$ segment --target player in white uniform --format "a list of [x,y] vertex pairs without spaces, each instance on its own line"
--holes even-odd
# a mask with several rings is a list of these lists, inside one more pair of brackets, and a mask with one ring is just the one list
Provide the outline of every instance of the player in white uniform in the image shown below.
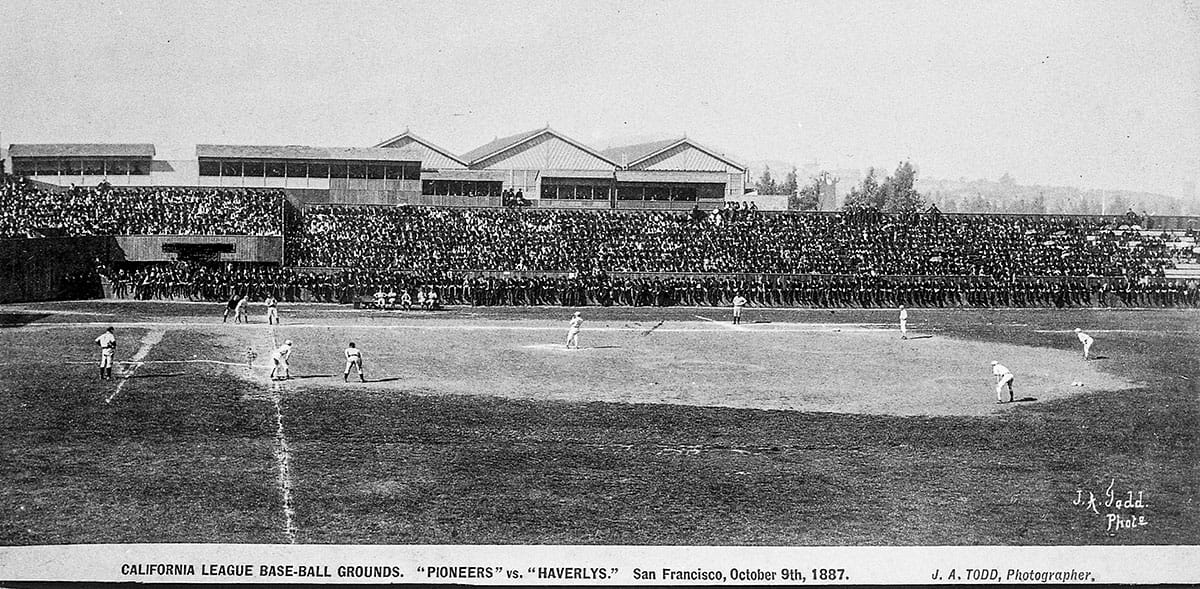
[[901,335],[901,339],[907,339],[907,328],[908,312],[904,306],[900,306],[899,311],[899,324]]
[[271,380],[285,380],[290,378],[289,362],[292,349],[292,340],[287,340],[284,345],[272,351],[272,355],[273,367],[270,376]]
[[580,312],[575,312],[572,319],[570,321],[566,344],[566,349],[572,349],[570,348],[578,349],[578,338],[583,320]]
[[352,367],[355,368],[361,382],[365,382],[365,378],[363,374],[361,351],[357,349],[354,342],[350,342],[348,348],[345,350],[346,364],[343,377],[344,382],[348,381],[348,376]]
[[279,324],[278,309],[277,311],[278,302],[273,295],[269,294],[268,295],[264,302],[266,307],[267,319],[269,325],[274,324]]
[[1003,396],[1003,390],[1007,385],[1009,396],[1008,402],[1013,402],[1014,398],[1013,387],[1014,376],[1008,368],[996,361],[992,361],[992,372],[996,379],[997,403],[1004,403]]
[[235,323],[241,322],[242,323],[248,323],[248,317],[246,308],[248,303],[248,295],[244,294],[239,299],[236,306],[234,315]]
[[400,302],[401,305],[404,310],[411,310],[412,304],[412,298],[410,294],[407,290],[404,290],[401,295]]
[[106,331],[94,340],[100,349],[101,353],[99,364],[101,380],[112,380],[112,367],[116,341],[114,336],[112,327],[108,327]]
[[747,304],[748,300],[739,294],[736,294],[732,301],[733,307],[733,324],[740,324],[740,320],[743,306]]
[[1089,360],[1090,349],[1094,343],[1094,339],[1089,335],[1081,331],[1081,328],[1075,328],[1075,332],[1079,340],[1083,346],[1083,356],[1085,360]]

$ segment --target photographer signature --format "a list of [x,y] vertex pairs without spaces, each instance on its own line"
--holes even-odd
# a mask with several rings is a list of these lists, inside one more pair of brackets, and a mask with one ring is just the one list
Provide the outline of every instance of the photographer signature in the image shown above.
[[[1118,531],[1144,527],[1149,524],[1143,511],[1147,508],[1144,498],[1144,491],[1139,490],[1135,493],[1132,489],[1120,495],[1114,492],[1115,479],[1112,480],[1100,499],[1091,491],[1079,488],[1073,505],[1078,506],[1097,515],[1104,515],[1106,522],[1106,531],[1111,535],[1115,535]],[[1104,507],[1104,514],[1101,513],[1100,507]],[[1087,500],[1083,499],[1086,492]]]

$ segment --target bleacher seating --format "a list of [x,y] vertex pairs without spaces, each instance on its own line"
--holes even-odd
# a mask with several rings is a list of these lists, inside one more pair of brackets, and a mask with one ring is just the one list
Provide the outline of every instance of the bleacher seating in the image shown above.
[[63,190],[50,190],[18,177],[5,176],[0,184],[0,237],[127,235],[254,235],[278,236],[282,234],[281,211],[283,192],[279,190],[211,189],[169,187],[114,188],[104,184],[96,187],[74,187]]
[[201,235],[286,235],[285,266],[191,262],[115,264],[102,269],[114,297],[222,300],[237,292],[260,298],[270,291],[283,300],[359,301],[381,291],[417,294],[434,290],[445,305],[725,305],[739,292],[756,305],[877,307],[902,304],[932,306],[991,306],[1198,305],[1200,251],[1193,230],[1142,229],[1125,217],[1013,216],[922,214],[886,215],[873,210],[834,214],[760,212],[733,206],[711,213],[562,210],[534,208],[463,208],[318,205],[305,208],[289,227],[282,226],[284,194],[278,190],[171,188],[114,189],[106,186],[55,191],[7,176],[0,192],[0,237],[76,236],[136,234]]

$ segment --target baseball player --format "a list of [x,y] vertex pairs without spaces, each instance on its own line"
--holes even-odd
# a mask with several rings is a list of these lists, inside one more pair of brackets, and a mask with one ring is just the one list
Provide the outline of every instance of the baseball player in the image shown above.
[[1009,396],[1008,402],[1013,402],[1014,398],[1013,385],[1014,376],[1008,368],[996,361],[992,361],[992,371],[997,383],[996,388],[998,404],[1005,402],[1002,395],[1003,390],[1007,385]]
[[272,355],[273,367],[270,376],[271,380],[286,380],[290,377],[289,362],[292,349],[292,340],[287,340],[282,346],[272,351]]
[[733,305],[733,324],[735,325],[740,324],[740,320],[743,306],[747,304],[748,300],[739,293],[734,296],[732,303]]
[[583,321],[580,312],[575,312],[572,319],[570,321],[566,344],[567,349],[575,348],[573,349],[579,349],[578,342],[578,337]]
[[902,305],[899,309],[899,326],[902,340],[907,340],[907,327],[908,313],[906,308]]
[[361,351],[357,349],[354,342],[350,342],[348,348],[345,350],[346,364],[343,377],[344,382],[348,382],[348,376],[352,367],[355,368],[361,382],[365,382],[365,378],[363,374]]
[[95,339],[96,344],[100,347],[101,354],[99,363],[100,375],[101,380],[112,380],[112,367],[116,341],[114,336],[112,327],[108,327],[105,332]]
[[236,315],[235,311],[239,302],[239,297],[234,293],[229,300],[223,313],[222,322],[225,323],[230,315],[234,316],[236,322]]
[[412,298],[410,294],[406,289],[401,293],[400,304],[404,310],[411,310],[412,306]]
[[248,317],[246,308],[248,303],[248,294],[243,294],[238,301],[235,308],[235,323],[241,322],[242,323],[248,323]]
[[1083,346],[1083,357],[1085,360],[1089,360],[1090,349],[1094,342],[1094,339],[1089,335],[1081,331],[1081,328],[1076,328],[1075,331],[1077,337]]
[[266,309],[267,320],[269,325],[274,324],[279,324],[278,309],[277,311],[278,301],[274,298],[273,294],[268,294],[268,295],[264,302]]

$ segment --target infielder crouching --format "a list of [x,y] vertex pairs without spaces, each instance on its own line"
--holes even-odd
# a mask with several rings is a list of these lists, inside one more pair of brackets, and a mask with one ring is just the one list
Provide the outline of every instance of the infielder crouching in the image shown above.
[[1007,402],[1013,402],[1014,398],[1013,386],[1014,376],[1008,368],[996,361],[992,361],[992,370],[997,382],[996,387],[996,391],[998,400],[997,403],[1004,403],[1003,394],[1003,390],[1007,385],[1009,398]]
[[1083,332],[1080,328],[1075,328],[1075,332],[1083,347],[1083,357],[1085,361],[1089,359],[1090,350],[1095,340],[1089,335]]
[[270,380],[285,380],[290,378],[289,361],[292,348],[292,340],[287,340],[284,345],[272,351],[272,355],[273,367],[270,376]]

